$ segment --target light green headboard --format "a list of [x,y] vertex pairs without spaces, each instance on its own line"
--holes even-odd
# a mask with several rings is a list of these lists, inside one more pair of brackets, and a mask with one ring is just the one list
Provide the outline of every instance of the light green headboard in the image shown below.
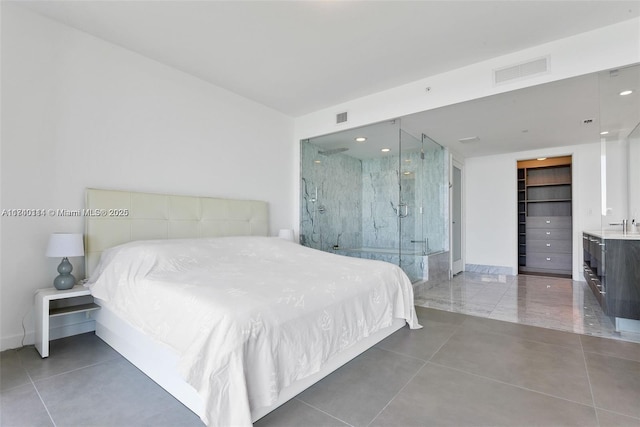
[[225,199],[207,197],[185,196],[93,189],[87,189],[85,203],[85,271],[88,278],[100,259],[102,251],[113,246],[137,240],[256,235],[266,237],[269,233],[268,203],[260,201]]

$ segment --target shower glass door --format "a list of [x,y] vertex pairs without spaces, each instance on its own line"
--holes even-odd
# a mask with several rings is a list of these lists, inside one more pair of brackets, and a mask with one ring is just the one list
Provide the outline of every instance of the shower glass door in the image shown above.
[[424,199],[425,195],[424,188],[424,154],[423,143],[420,139],[401,129],[399,141],[398,176],[399,195],[398,206],[399,254],[400,266],[407,274],[412,282],[423,278],[424,257],[428,252],[428,242],[425,236],[423,225]]
[[300,184],[300,243],[309,247],[342,255],[386,261],[399,265],[413,282],[426,279],[426,257],[447,250],[442,244],[449,239],[445,227],[447,211],[442,209],[449,204],[443,197],[443,189],[448,189],[443,178],[447,175],[442,147],[424,135],[417,137],[401,127],[400,120],[392,120],[301,141],[300,150],[301,179]]

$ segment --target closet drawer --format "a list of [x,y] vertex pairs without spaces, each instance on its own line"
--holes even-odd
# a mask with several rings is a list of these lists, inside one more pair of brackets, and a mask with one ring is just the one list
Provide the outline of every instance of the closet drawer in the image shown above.
[[567,270],[571,271],[572,263],[572,254],[542,253],[527,253],[527,267],[540,268],[556,270]]
[[568,240],[531,240],[527,238],[526,246],[528,252],[539,253],[556,253],[571,254],[572,250],[572,242]]
[[539,228],[554,229],[571,229],[571,217],[567,216],[551,217],[534,217],[530,216],[526,218],[527,233],[530,228],[534,228],[539,229]]
[[536,240],[571,240],[571,229],[554,229],[546,228],[540,229],[534,228],[526,230],[526,235],[527,239]]

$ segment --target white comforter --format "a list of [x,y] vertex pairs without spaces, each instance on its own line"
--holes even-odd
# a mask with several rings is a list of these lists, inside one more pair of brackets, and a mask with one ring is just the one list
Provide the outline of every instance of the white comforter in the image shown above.
[[227,238],[143,241],[129,243],[104,251],[98,268],[87,283],[94,296],[107,302],[110,308],[152,337],[176,350],[180,356],[180,369],[186,381],[194,387],[204,399],[206,413],[202,420],[209,425],[240,426],[251,425],[251,410],[274,404],[281,389],[298,380],[317,372],[329,358],[363,338],[391,324],[394,318],[404,318],[411,328],[419,328],[413,304],[413,293],[410,281],[398,266],[383,262],[345,257],[310,249],[278,238],[258,237],[231,237]]

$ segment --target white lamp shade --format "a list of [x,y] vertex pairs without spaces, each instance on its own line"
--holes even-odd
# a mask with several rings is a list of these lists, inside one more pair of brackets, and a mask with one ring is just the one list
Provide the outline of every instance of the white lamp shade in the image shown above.
[[50,237],[46,253],[46,257],[69,257],[84,256],[83,235],[79,233],[53,233]]
[[294,231],[291,229],[281,229],[280,231],[279,229],[278,237],[286,240],[293,241],[294,241]]

